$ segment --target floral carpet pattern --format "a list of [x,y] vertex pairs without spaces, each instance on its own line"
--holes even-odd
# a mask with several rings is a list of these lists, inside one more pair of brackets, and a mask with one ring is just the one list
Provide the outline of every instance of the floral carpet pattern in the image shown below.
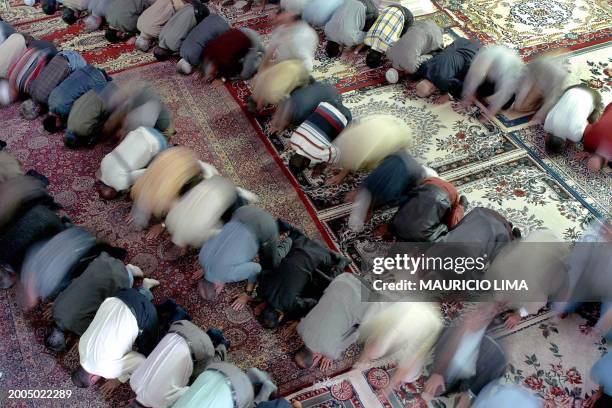
[[[436,95],[424,100],[416,97],[412,80],[389,86],[383,77],[387,66],[373,70],[364,65],[363,55],[330,60],[324,54],[324,38],[319,48],[313,77],[337,85],[355,118],[385,111],[402,118],[415,130],[412,153],[458,187],[467,196],[471,206],[488,206],[506,215],[525,232],[546,226],[568,240],[575,240],[595,216],[611,215],[611,173],[592,174],[575,158],[576,148],[564,157],[549,157],[542,148],[542,128],[528,125],[528,116],[503,111],[493,123],[483,120],[477,107],[467,108],[456,102],[442,102]],[[253,116],[245,112],[250,82],[205,85],[196,77],[177,76],[173,62],[157,63],[151,54],[141,53],[128,44],[109,44],[101,31],[86,33],[81,23],[68,27],[58,15],[46,16],[37,9],[12,2],[11,10],[0,15],[32,35],[54,41],[59,48],[79,50],[91,62],[113,74],[115,81],[145,80],[157,88],[176,117],[177,142],[191,148],[235,182],[259,195],[261,205],[353,258],[355,273],[370,243],[382,240],[378,229],[394,215],[394,208],[377,209],[364,230],[357,235],[346,227],[351,207],[343,198],[360,184],[366,174],[354,174],[337,186],[324,186],[324,177],[291,174],[287,166],[289,133],[270,136],[267,115]],[[112,146],[100,146],[88,151],[67,151],[58,135],[44,133],[40,121],[24,122],[17,104],[0,111],[0,137],[27,168],[36,169],[50,177],[52,193],[76,223],[129,250],[129,260],[162,281],[163,286],[155,291],[156,299],[175,298],[190,311],[197,325],[222,328],[233,343],[229,359],[244,368],[255,366],[272,372],[283,395],[309,386],[291,397],[310,407],[422,407],[426,403],[418,396],[423,383],[408,384],[388,398],[380,395],[381,384],[392,372],[393,366],[371,367],[337,375],[350,369],[359,349],[352,347],[330,372],[297,369],[290,356],[301,345],[298,336],[287,328],[265,332],[249,312],[233,312],[228,306],[241,287],[233,286],[223,298],[213,304],[201,302],[187,279],[198,268],[196,251],[179,258],[165,237],[151,242],[140,232],[131,231],[123,222],[131,207],[127,198],[111,202],[100,201],[93,188],[97,166]],[[606,102],[611,101],[612,51],[610,40],[612,20],[609,4],[601,0],[562,0],[501,2],[440,0],[435,13],[416,17],[432,19],[445,30],[445,44],[462,35],[483,43],[503,43],[518,49],[527,59],[544,50],[560,50],[572,70],[572,82],[583,82],[601,91]],[[512,364],[506,380],[525,384],[541,395],[549,407],[571,407],[571,402],[585,399],[595,389],[588,377],[589,368],[607,346],[590,333],[584,318],[575,317],[554,323],[545,312],[523,322],[511,332],[498,327],[493,332],[506,345]],[[0,388],[73,388],[68,373],[79,363],[76,350],[59,356],[48,354],[42,342],[48,323],[42,320],[40,308],[26,315],[20,312],[14,291],[0,292],[0,329],[7,340],[0,343]],[[269,4],[263,13],[257,5],[245,15],[233,6],[219,11],[236,25],[254,28],[267,40],[272,28],[269,18],[277,9]],[[84,406],[124,406],[133,395],[126,386],[109,401],[102,400],[96,388],[74,391]],[[431,403],[438,407],[452,407],[452,402],[441,399]],[[20,403],[16,406],[55,406],[51,403]],[[452,307],[444,313],[451,317],[461,310]]]

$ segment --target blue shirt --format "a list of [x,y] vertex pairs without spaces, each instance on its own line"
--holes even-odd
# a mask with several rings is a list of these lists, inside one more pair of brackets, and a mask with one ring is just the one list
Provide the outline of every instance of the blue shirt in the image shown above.
[[259,249],[259,242],[251,230],[241,223],[236,221],[230,221],[223,228],[219,234],[205,243],[200,252],[199,257],[200,264],[204,270],[206,280],[213,283],[227,283],[247,280],[252,283],[257,282],[257,277],[261,270],[260,264],[253,261]]

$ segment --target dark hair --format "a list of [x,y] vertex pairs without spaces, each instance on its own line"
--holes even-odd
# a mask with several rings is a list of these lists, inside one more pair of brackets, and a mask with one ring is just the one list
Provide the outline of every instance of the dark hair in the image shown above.
[[64,136],[64,145],[69,148],[74,149],[80,147],[80,142],[78,137],[75,133],[71,131],[67,131]]
[[303,362],[305,367],[303,368],[308,368],[312,367],[314,358],[313,353],[304,345],[296,352],[295,357],[296,361],[300,358]]
[[340,44],[328,40],[326,46],[326,54],[329,58],[333,58],[338,57],[341,53],[341,49]]
[[55,13],[57,9],[57,5],[56,0],[43,0],[41,1],[42,5],[42,9],[45,14],[50,15]]
[[69,8],[64,8],[62,14],[62,20],[66,23],[70,25],[74,24],[77,20],[77,17],[75,11]]
[[4,149],[7,145],[7,144],[4,140],[0,140],[0,151]]
[[56,117],[52,115],[48,115],[43,121],[43,126],[46,131],[50,133],[54,133],[58,131],[59,130],[59,126],[57,124],[57,119]]
[[260,318],[261,322],[264,327],[269,329],[273,329],[278,327],[280,323],[280,312],[276,309],[268,304],[262,313]]
[[91,385],[91,381],[90,374],[80,366],[71,374],[71,379],[74,384],[75,385],[80,388],[86,388]]
[[545,144],[547,150],[551,153],[559,154],[563,152],[566,143],[565,139],[553,135],[549,135],[546,139]]
[[50,332],[49,332],[45,338],[45,345],[51,350],[55,352],[60,352],[65,351],[67,347],[66,340],[64,333],[55,325]]
[[116,43],[120,41],[117,30],[108,28],[105,33],[105,37],[108,41],[112,43]]
[[379,67],[382,63],[382,53],[370,49],[367,54],[366,57],[366,65],[371,68],[375,68]]
[[517,239],[521,238],[522,236],[521,230],[519,228],[515,227],[513,227],[512,230],[512,236]]
[[310,159],[296,153],[290,158],[289,163],[290,170],[291,170],[295,173],[300,173],[310,165]]
[[159,46],[158,46],[153,49],[153,54],[157,60],[161,61],[165,61],[171,57],[172,53],[168,50]]

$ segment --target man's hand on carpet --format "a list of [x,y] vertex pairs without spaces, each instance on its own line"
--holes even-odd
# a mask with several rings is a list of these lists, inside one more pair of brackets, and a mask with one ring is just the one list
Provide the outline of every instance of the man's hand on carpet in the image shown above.
[[347,176],[350,171],[351,170],[342,169],[340,172],[329,178],[325,184],[329,186],[330,185],[336,185],[342,182],[346,176]]
[[603,389],[600,387],[593,395],[586,400],[585,401],[582,406],[584,408],[592,408],[597,401],[598,400],[603,396]]
[[239,311],[244,309],[245,305],[253,299],[251,296],[245,293],[241,293],[233,297],[233,302],[231,306],[233,310]]
[[467,392],[464,392],[457,396],[455,400],[455,408],[469,408],[472,404],[472,402],[470,396]]
[[266,307],[267,305],[267,301],[266,303],[265,301],[260,303],[255,307],[253,312],[254,316],[258,316],[261,315],[261,314]]
[[314,353],[313,356],[313,363],[312,367],[314,368],[318,366],[321,371],[325,371],[329,370],[332,366],[333,364],[333,360],[327,357],[326,357],[319,353]]
[[101,385],[99,389],[102,396],[106,399],[110,398],[115,391],[121,384],[121,382],[117,379],[110,379],[112,380],[108,380],[102,385]]
[[588,159],[589,157],[590,159],[591,153],[585,151],[582,151],[577,153],[576,152],[575,159],[581,161]]
[[514,328],[522,320],[521,316],[517,313],[513,313],[507,316],[505,323],[505,327],[509,330]]
[[204,277],[204,272],[202,269],[198,269],[197,271],[192,274],[191,279],[192,283],[196,283]]
[[152,240],[158,238],[163,232],[165,228],[163,223],[153,225],[149,230],[146,235],[147,240]]
[[51,302],[45,306],[43,313],[43,319],[47,320],[51,320],[53,317],[53,302]]
[[424,390],[423,393],[428,395],[432,397],[435,397],[441,394],[445,389],[445,382],[443,377],[439,374],[434,373],[430,377],[426,382],[424,386]]
[[69,353],[74,353],[78,354],[79,353],[78,348],[79,350],[79,341],[78,338],[68,352]]

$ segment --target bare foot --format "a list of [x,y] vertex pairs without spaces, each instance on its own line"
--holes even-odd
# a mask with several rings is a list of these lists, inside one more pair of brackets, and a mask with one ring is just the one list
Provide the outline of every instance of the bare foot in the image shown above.
[[157,280],[150,278],[146,278],[143,280],[142,287],[150,290],[151,289],[160,285],[160,282]]

